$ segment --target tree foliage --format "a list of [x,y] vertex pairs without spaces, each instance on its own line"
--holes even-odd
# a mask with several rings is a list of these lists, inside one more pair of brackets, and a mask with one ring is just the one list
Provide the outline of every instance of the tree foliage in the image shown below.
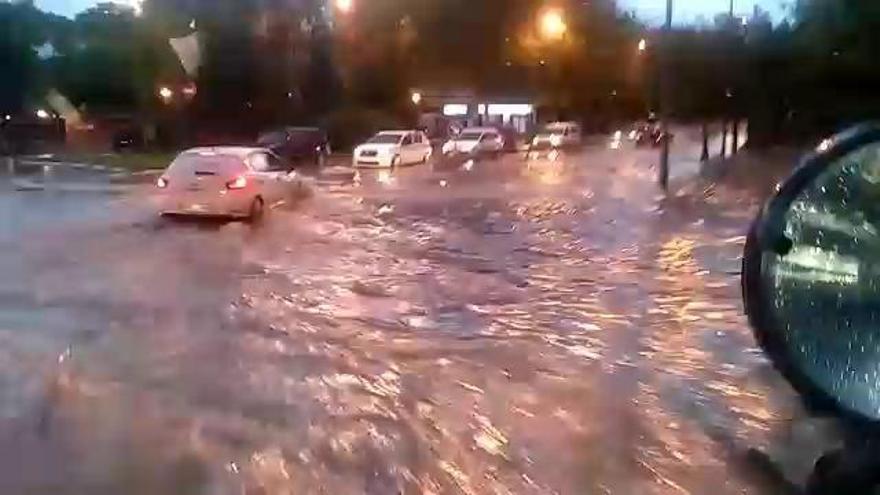
[[[242,127],[284,122],[306,122],[341,108],[362,107],[410,113],[409,89],[466,90],[489,97],[528,96],[554,116],[600,121],[641,115],[657,105],[660,58],[668,64],[671,112],[681,118],[749,117],[756,141],[825,132],[851,121],[874,116],[880,108],[880,97],[872,90],[880,80],[873,54],[880,52],[880,3],[857,0],[800,0],[788,20],[776,26],[758,9],[744,26],[740,19],[721,14],[714,25],[676,29],[665,40],[665,51],[660,51],[662,35],[615,10],[611,0],[481,0],[375,0],[355,2],[352,13],[337,12],[321,0],[145,0],[142,16],[113,4],[100,4],[70,19],[45,14],[26,1],[0,2],[0,111],[10,113],[37,106],[50,88],[56,88],[77,105],[95,111],[128,111],[149,115],[163,110],[155,93],[160,84],[197,84],[198,93],[187,109],[203,122],[234,123]],[[187,75],[169,45],[169,39],[198,32],[202,60],[198,74]],[[539,21],[548,8],[562,12],[567,29],[563,37],[548,37],[541,33]],[[648,38],[648,51],[636,50],[640,38]]]

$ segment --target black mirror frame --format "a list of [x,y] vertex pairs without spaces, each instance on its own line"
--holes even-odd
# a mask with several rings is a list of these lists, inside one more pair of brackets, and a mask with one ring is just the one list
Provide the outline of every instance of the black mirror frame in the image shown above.
[[788,209],[801,192],[838,159],[869,143],[880,142],[880,123],[871,122],[855,126],[824,141],[820,149],[807,155],[793,173],[764,206],[748,232],[742,262],[741,282],[745,312],[756,339],[775,367],[801,396],[807,409],[814,413],[834,415],[851,422],[875,428],[880,427],[880,420],[869,418],[843,405],[815,384],[793,364],[785,345],[778,337],[782,333],[772,331],[779,326],[774,320],[771,312],[767,311],[763,302],[771,300],[762,292],[761,273],[764,252],[784,250],[787,239],[781,234]]

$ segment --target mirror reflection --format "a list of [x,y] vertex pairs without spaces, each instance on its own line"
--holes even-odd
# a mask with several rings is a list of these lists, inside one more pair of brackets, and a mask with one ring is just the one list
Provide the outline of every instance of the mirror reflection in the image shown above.
[[880,419],[880,293],[877,286],[880,269],[880,143],[872,143],[836,160],[794,199],[785,213],[783,224],[774,227],[783,233],[784,247],[764,251],[762,263],[762,279],[765,294],[773,295],[769,310],[782,333],[781,343],[792,364],[823,392],[850,410],[873,419]]

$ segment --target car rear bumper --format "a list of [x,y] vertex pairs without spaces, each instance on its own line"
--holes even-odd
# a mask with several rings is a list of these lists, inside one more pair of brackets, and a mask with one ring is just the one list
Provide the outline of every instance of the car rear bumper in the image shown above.
[[243,194],[244,191],[230,191],[225,193],[216,193],[210,194],[206,193],[190,194],[171,193],[162,195],[159,199],[159,213],[165,215],[202,216],[209,217],[247,217],[250,213],[250,209],[254,197],[253,193]]
[[391,158],[379,157],[355,157],[353,160],[353,166],[356,168],[387,168],[392,166],[391,162],[392,160]]

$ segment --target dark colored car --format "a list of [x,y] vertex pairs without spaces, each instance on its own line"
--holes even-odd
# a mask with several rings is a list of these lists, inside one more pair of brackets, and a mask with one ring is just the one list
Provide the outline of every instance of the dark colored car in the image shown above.
[[[638,124],[631,133],[632,139],[637,147],[651,147],[655,148],[661,146],[664,134],[659,123],[649,121],[649,122]],[[675,137],[670,133],[665,134],[671,141]]]
[[143,134],[140,129],[134,128],[127,128],[114,133],[112,140],[112,147],[115,152],[136,151],[144,149],[144,144]]
[[324,165],[331,152],[329,141],[326,132],[318,128],[306,127],[287,127],[262,133],[258,139],[258,144],[271,150],[284,159],[293,164],[303,163],[316,165],[320,167]]
[[502,136],[504,143],[503,152],[516,152],[520,139],[520,135],[515,128],[507,126],[498,127],[499,134]]

